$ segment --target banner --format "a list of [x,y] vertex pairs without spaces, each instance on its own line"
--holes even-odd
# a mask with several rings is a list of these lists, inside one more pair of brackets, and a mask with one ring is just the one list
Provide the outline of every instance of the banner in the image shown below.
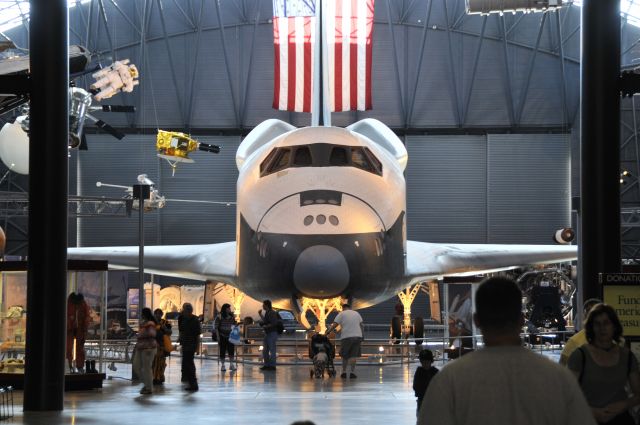
[[640,337],[640,274],[630,273],[601,273],[599,277],[603,287],[604,302],[614,308],[619,318],[624,330],[624,337]]

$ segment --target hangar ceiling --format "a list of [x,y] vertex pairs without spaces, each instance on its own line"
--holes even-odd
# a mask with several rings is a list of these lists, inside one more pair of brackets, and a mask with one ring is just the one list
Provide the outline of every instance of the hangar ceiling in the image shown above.
[[[570,131],[578,118],[579,102],[579,72],[580,2],[570,3],[557,12],[479,16],[465,14],[464,0],[377,0],[376,5],[374,39],[374,107],[372,111],[333,114],[335,125],[346,125],[364,117],[377,117],[396,130],[468,132],[473,130],[502,129],[506,131]],[[133,94],[120,96],[119,102],[136,105],[137,113],[103,116],[115,127],[131,130],[152,129],[162,126],[193,131],[246,131],[268,118],[280,118],[299,126],[309,124],[309,114],[293,114],[271,110],[273,61],[271,18],[271,0],[69,0],[70,42],[86,46],[103,66],[128,57],[141,72],[141,84]],[[0,0],[0,30],[22,48],[28,48],[28,0]],[[640,31],[636,25],[640,20],[640,0],[623,0],[621,5],[623,41],[622,66],[633,66],[640,55]],[[78,82],[81,87],[91,82],[90,77]]]
[[[378,0],[376,4],[373,52],[374,107],[372,111],[333,114],[335,125],[346,125],[365,117],[377,117],[395,129],[467,131],[491,128],[524,131],[569,131],[576,119],[578,109],[579,7],[570,4],[556,13],[477,16],[465,15],[464,0]],[[70,1],[70,43],[85,45],[105,66],[114,60],[129,58],[141,71],[141,84],[133,94],[122,96],[122,102],[136,105],[137,113],[107,117],[115,127],[127,129],[180,128],[195,132],[213,129],[228,131],[251,128],[267,118],[280,118],[298,125],[307,125],[310,119],[308,115],[273,111],[271,107],[273,62],[271,15],[271,1],[259,0],[139,0],[95,0],[84,2]],[[18,26],[4,33],[22,47],[28,47],[27,26],[23,19]],[[24,2],[8,2],[22,15],[29,11]],[[87,78],[78,85],[90,83]]]

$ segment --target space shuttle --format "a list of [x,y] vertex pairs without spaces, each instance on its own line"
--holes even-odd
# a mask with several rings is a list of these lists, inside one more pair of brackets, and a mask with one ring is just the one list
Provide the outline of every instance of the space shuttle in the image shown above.
[[[374,119],[364,119],[345,128],[316,126],[297,128],[285,122],[273,119],[263,122],[250,132],[238,148],[236,162],[238,168],[236,241],[217,244],[158,246],[145,246],[144,269],[148,273],[225,283],[257,300],[271,299],[277,307],[300,311],[301,299],[327,299],[338,298],[350,300],[354,308],[364,308],[388,299],[416,283],[437,280],[447,276],[475,275],[539,263],[547,264],[576,260],[578,247],[567,245],[456,244],[440,244],[406,240],[406,185],[403,173],[408,161],[407,151],[398,137],[383,123]],[[136,269],[138,265],[138,246],[69,248],[69,259],[108,260],[111,269]]]

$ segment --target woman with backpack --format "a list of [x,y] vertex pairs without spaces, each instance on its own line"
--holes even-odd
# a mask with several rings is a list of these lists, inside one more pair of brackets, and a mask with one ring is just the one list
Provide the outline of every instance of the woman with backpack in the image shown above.
[[164,314],[162,310],[158,308],[153,313],[156,320],[156,341],[158,346],[157,349],[153,364],[153,385],[162,385],[165,381],[166,357],[170,356],[170,351],[166,351],[168,347],[165,344],[165,336],[169,337],[172,334],[171,325],[167,320],[162,318]]
[[[585,325],[587,343],[575,350],[569,358],[568,366],[576,376],[595,419],[599,424],[616,425],[635,425],[634,421],[628,410],[640,403],[640,375],[636,358],[630,350],[621,346],[623,328],[615,311],[611,306],[601,303],[593,307],[589,313]],[[625,387],[628,383],[632,393],[633,397],[628,397]]]
[[222,307],[219,315],[216,320],[216,324],[215,329],[216,329],[219,348],[219,357],[222,364],[221,371],[226,371],[225,362],[225,358],[227,354],[229,355],[230,370],[235,372],[236,368],[234,361],[235,345],[229,342],[229,337],[233,328],[237,324],[233,313],[232,313],[230,304],[225,303]]

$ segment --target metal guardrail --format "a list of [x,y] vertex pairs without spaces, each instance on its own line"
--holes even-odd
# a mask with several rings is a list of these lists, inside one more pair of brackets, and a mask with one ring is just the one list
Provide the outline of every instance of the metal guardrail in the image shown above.
[[9,419],[14,417],[14,406],[13,387],[10,386],[6,387],[0,387],[0,420],[4,420]]
[[[405,338],[398,340],[394,340],[388,337],[382,338],[368,338],[365,332],[365,338],[362,343],[362,361],[379,364],[401,364],[415,361],[420,350],[427,348],[434,350],[437,360],[447,361],[461,356],[481,345],[482,335],[448,337],[443,335],[435,337],[431,336],[420,338]],[[309,340],[307,338],[307,332],[299,332],[292,337],[278,339],[277,350],[279,363],[300,365],[311,364],[311,360],[308,355]],[[564,342],[574,332],[570,331],[556,331],[554,332],[526,333],[521,334],[524,344],[534,350],[542,352],[546,350],[560,350]],[[236,346],[236,361],[244,363],[260,363],[262,356],[262,338],[250,343]],[[205,341],[201,350],[200,359],[218,360],[218,343]],[[336,358],[340,355],[340,340],[331,340],[335,347]]]
[[[111,361],[127,363],[131,361],[136,341],[134,340],[104,340],[102,347],[102,361]],[[85,342],[85,353],[87,358],[100,359],[100,345],[98,340],[93,340]]]
[[[434,350],[437,360],[446,361],[463,355],[481,345],[482,335],[448,337],[443,334],[438,336],[426,336],[422,338],[405,338],[394,340],[389,337],[373,338],[367,335],[378,333],[384,328],[388,330],[387,325],[369,325],[362,344],[362,361],[379,364],[401,364],[415,361],[420,350],[426,347]],[[308,354],[310,333],[306,331],[297,331],[280,337],[277,344],[277,349],[279,362],[300,365],[312,364]],[[561,349],[563,344],[573,332],[569,331],[553,331],[555,332],[521,333],[525,345],[534,350],[540,351]],[[131,362],[136,340],[105,340],[102,347],[102,362]],[[262,357],[262,335],[251,333],[249,338],[250,342],[236,346],[236,362],[260,364]],[[218,344],[208,338],[201,342],[200,354],[197,358],[219,361]],[[86,341],[85,348],[87,357],[99,359],[99,341]],[[333,339],[332,342],[335,346],[336,358],[340,354],[340,339]],[[444,326],[436,325],[433,330],[444,330]]]

